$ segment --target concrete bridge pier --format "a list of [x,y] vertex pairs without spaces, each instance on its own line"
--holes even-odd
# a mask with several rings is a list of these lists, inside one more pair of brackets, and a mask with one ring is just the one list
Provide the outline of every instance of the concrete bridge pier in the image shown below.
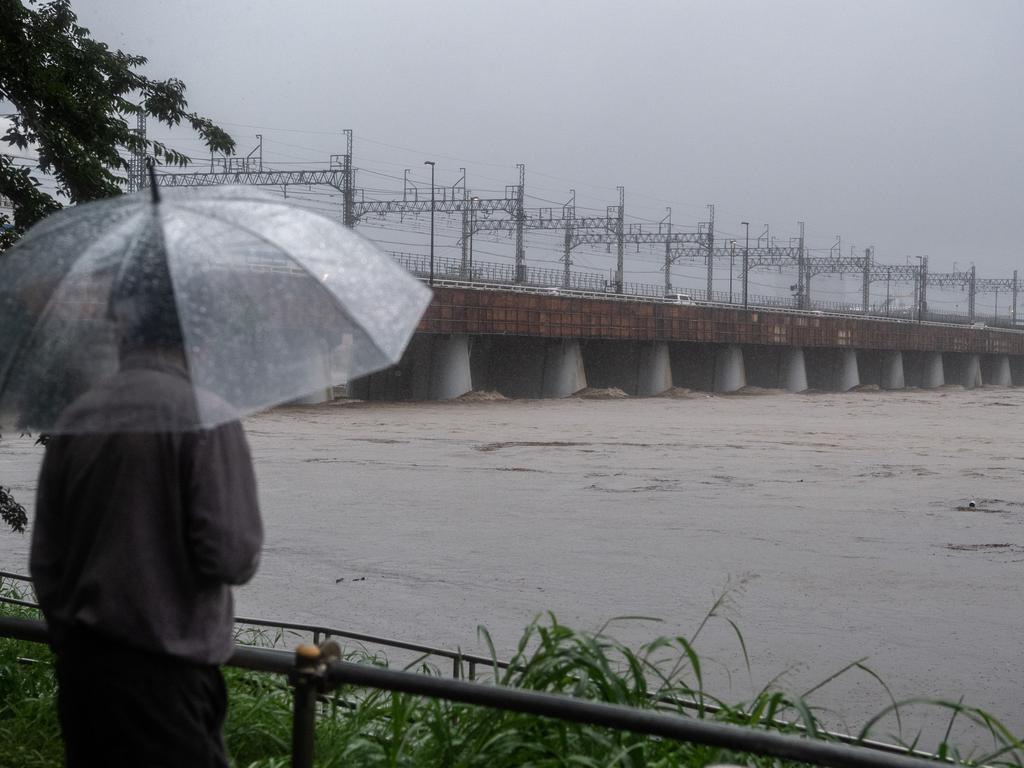
[[905,381],[907,385],[917,387],[929,389],[943,386],[945,382],[945,376],[942,352],[911,352],[903,355]]
[[637,369],[637,396],[651,396],[660,394],[672,388],[673,384],[669,345],[663,341],[640,345]]
[[471,349],[470,366],[473,383],[476,389],[495,390],[509,398],[565,397],[588,386],[579,342],[575,340],[554,340],[520,336],[495,336],[478,339]]
[[417,377],[416,368],[421,361],[429,359],[432,337],[417,333],[411,340],[398,364],[378,372],[350,381],[347,386],[347,397],[369,400],[380,400],[389,401],[408,400],[414,398],[413,383]]
[[884,390],[903,389],[906,385],[902,352],[887,350],[858,350],[857,357],[861,384],[875,384]]
[[836,387],[838,391],[848,391],[860,385],[859,370],[856,350],[847,348],[839,350],[839,364],[836,372],[837,378],[837,383]]
[[903,362],[903,354],[899,351],[890,351],[883,352],[882,357],[882,365],[880,387],[887,390],[904,389],[906,385]]
[[716,354],[714,368],[714,391],[723,393],[734,392],[746,386],[746,376],[744,364],[743,351],[739,345],[729,345],[718,349]]
[[925,355],[922,374],[921,387],[926,388],[935,388],[944,386],[945,382],[945,368],[943,362],[943,355],[939,352],[930,352]]
[[792,347],[786,349],[784,354],[785,368],[785,374],[784,387],[790,392],[801,392],[808,389],[808,383],[804,352],[802,348]]
[[305,379],[314,389],[307,394],[293,401],[296,404],[317,404],[333,400],[333,392],[331,370],[331,354],[325,339],[313,335],[303,334],[296,334],[291,343],[296,350],[301,349],[308,361],[305,373]]
[[987,355],[982,358],[982,377],[985,383],[992,386],[1003,387],[1008,387],[1012,386],[1013,380],[1009,357],[1006,355]]
[[547,398],[560,398],[567,397],[587,387],[587,380],[580,345],[577,340],[559,340],[546,343],[544,354],[541,388],[541,396]]
[[806,349],[807,363],[806,368],[809,387],[818,390],[844,392],[860,385],[860,377],[856,350],[851,348],[840,348],[836,349]]
[[618,388],[631,395],[648,396],[660,394],[672,387],[672,374],[668,346],[666,342],[596,341],[582,342],[581,349],[588,386],[596,388]]
[[948,383],[960,383],[966,390],[982,386],[983,381],[979,355],[967,353],[944,353],[943,358],[945,373],[945,378]]
[[1009,362],[1012,385],[1017,386],[1024,385],[1024,356],[1016,355],[1009,358]]
[[807,389],[807,378],[803,350],[797,347],[752,345],[743,347],[743,359],[747,383],[752,386],[776,389],[785,389],[791,392],[800,392]]
[[418,400],[440,400],[453,399],[473,390],[470,365],[470,348],[469,339],[466,335],[454,334],[454,335],[429,337],[415,349],[412,385],[412,398]]

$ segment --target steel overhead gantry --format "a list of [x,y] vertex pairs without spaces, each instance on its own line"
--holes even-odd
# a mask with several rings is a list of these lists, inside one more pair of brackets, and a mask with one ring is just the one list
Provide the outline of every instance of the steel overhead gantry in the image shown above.
[[142,140],[132,153],[129,162],[129,169],[127,179],[127,189],[129,193],[137,191],[144,186],[147,174],[146,169],[146,162],[147,158],[145,141],[147,134],[146,124],[147,114],[146,109],[140,108],[137,114],[137,125],[133,132]]
[[[1011,307],[1010,312],[1011,324],[1016,325],[1016,319],[1019,287],[1018,282],[1018,271],[1014,270],[1012,278],[988,278],[974,279],[973,284],[975,294],[986,293],[993,293],[995,297],[994,315],[998,319],[998,295],[1000,291],[1009,292],[1011,296]],[[972,266],[972,275],[974,268]]]
[[[853,255],[805,256],[805,281],[804,298],[809,301],[811,293],[810,288],[810,281],[812,277],[825,274],[858,274],[862,276],[862,299],[860,311],[865,314],[870,313],[870,285],[874,282],[887,282],[887,293],[886,308],[890,304],[889,287],[893,281],[913,283],[920,297],[921,275],[925,267],[913,265],[887,265],[874,262],[874,248],[867,248],[863,257]],[[919,298],[918,304],[924,300]]]
[[976,278],[976,268],[972,265],[970,271],[956,271],[948,273],[931,273],[927,275],[925,285],[943,288],[960,288],[968,292],[968,320],[973,323],[976,317],[976,296],[981,293],[993,293],[996,297],[996,309],[998,309],[998,292],[1003,291],[1011,294],[1011,322],[1016,323],[1018,295],[1018,273],[1015,269],[1011,278]]
[[[477,231],[516,231],[518,244],[520,230],[560,230],[564,232],[563,247],[563,287],[570,287],[571,279],[572,251],[581,245],[603,245],[616,247],[616,270],[611,284],[616,293],[624,292],[624,251],[626,245],[647,245],[664,244],[666,248],[666,265],[670,264],[673,250],[688,244],[705,244],[708,234],[672,232],[671,212],[653,228],[648,224],[625,224],[624,201],[624,188],[619,186],[619,204],[607,206],[605,216],[577,216],[575,189],[570,191],[570,198],[562,207],[559,213],[551,207],[528,210],[519,206],[522,185],[506,189],[506,200],[516,201],[513,206],[491,206],[495,210],[501,210],[511,215],[509,219],[475,219],[478,213],[486,210],[485,201],[470,197],[471,205],[467,208],[470,221],[464,221],[464,232],[471,238]],[[670,292],[670,281],[666,279],[666,290]]]
[[[797,268],[798,281],[794,287],[797,293],[797,304],[801,309],[809,306],[811,291],[810,281],[815,276],[825,274],[860,274],[862,278],[862,298],[861,311],[866,314],[870,311],[870,283],[885,281],[887,285],[887,308],[889,303],[889,285],[893,281],[914,283],[916,290],[920,291],[921,275],[927,268],[923,266],[877,264],[874,259],[874,248],[865,249],[863,257],[852,255],[844,256],[834,248],[829,256],[809,256],[805,250],[803,222],[799,222],[800,234],[795,245],[791,242],[787,247],[774,246],[750,249],[749,268]],[[720,255],[722,251],[716,251],[716,255]]]
[[575,193],[573,189],[570,203],[563,207],[563,216],[560,220],[552,218],[543,222],[540,228],[565,228],[563,263],[568,264],[571,260],[571,251],[581,245],[615,245],[617,250],[616,269],[612,283],[615,293],[623,293],[624,251],[626,240],[626,230],[624,218],[624,187],[618,186],[619,200],[618,205],[606,206],[606,217],[576,217]]
[[[803,230],[803,222],[799,222],[800,236],[786,246],[767,245],[744,249],[748,252],[747,271],[757,268],[797,268],[799,279],[795,288],[798,307],[803,307],[805,302],[804,297],[803,280],[805,257]],[[735,254],[734,246],[714,246],[714,206],[709,204],[710,220],[698,226],[698,232],[687,234],[687,244],[667,255],[666,268],[669,262],[684,258],[707,260],[707,298],[712,299],[713,264],[716,259],[731,259]],[[748,276],[741,271],[741,280],[746,283]]]
[[[798,308],[803,308],[805,296],[809,296],[809,288],[810,272],[808,272],[809,260],[805,256],[802,236],[796,244],[781,246],[769,245],[764,247],[744,248],[750,256],[745,255],[748,271],[758,268],[791,269],[796,266],[798,275],[797,283],[793,287]],[[716,249],[716,256],[732,256],[732,250]],[[741,269],[741,278],[744,286],[748,283],[749,275]]]
[[670,271],[672,264],[683,259],[704,259],[706,263],[706,300],[712,300],[713,276],[713,264],[716,254],[714,228],[714,205],[708,204],[709,221],[698,223],[697,232],[672,233],[670,222],[668,236],[665,242],[666,247],[665,258],[665,288],[667,294],[672,292]]
[[570,199],[561,207],[561,216],[555,216],[553,208],[541,208],[526,216],[526,226],[531,229],[540,230],[560,230],[564,231],[563,246],[563,287],[567,288],[571,287],[571,252],[579,245],[590,242],[598,242],[595,238],[612,230],[610,223],[613,217],[614,206],[609,206],[605,217],[593,216],[578,217],[576,213],[576,193],[574,189],[570,191]]
[[[805,272],[807,281],[806,296],[810,296],[810,277],[821,274],[863,274],[862,304],[861,311],[868,314],[870,303],[870,283],[884,281],[887,285],[886,308],[888,312],[891,300],[888,286],[894,281],[914,284],[918,317],[922,319],[927,315],[927,287],[948,288],[960,288],[968,293],[968,317],[970,322],[974,322],[976,315],[976,296],[980,293],[993,293],[998,297],[1000,290],[1011,294],[1011,320],[1015,323],[1019,290],[1018,275],[1016,269],[1011,278],[977,278],[975,266],[968,271],[937,273],[928,271],[927,257],[922,257],[920,265],[901,265],[879,264],[874,261],[874,248],[867,248],[863,257],[838,255],[825,257],[805,257]],[[767,259],[760,263],[775,266],[772,260]]]
[[[522,282],[525,278],[525,229],[528,223],[524,208],[525,165],[517,164],[519,172],[519,185],[506,185],[503,198],[487,198],[471,197],[465,183],[465,169],[460,169],[463,173],[462,179],[450,188],[444,187],[437,189],[443,193],[432,202],[427,196],[420,200],[419,189],[408,182],[408,169],[405,179],[402,199],[384,200],[364,200],[363,191],[359,189],[360,199],[353,202],[353,219],[357,222],[368,215],[374,214],[380,217],[391,215],[420,214],[430,212],[432,204],[435,212],[446,214],[462,214],[463,273],[467,274],[468,243],[477,231],[507,231],[515,234],[515,282]],[[507,214],[508,218],[490,218],[497,213]]]
[[[565,230],[564,283],[570,282],[571,250],[583,244],[616,245],[617,255],[615,291],[623,292],[623,257],[625,244],[665,244],[665,291],[671,293],[671,264],[686,257],[707,259],[707,297],[712,298],[713,260],[732,256],[730,249],[715,247],[714,206],[709,204],[709,222],[698,223],[697,232],[672,232],[671,211],[653,230],[650,225],[624,223],[624,189],[619,187],[619,205],[607,206],[605,217],[576,217],[575,193],[557,218],[549,207],[529,214],[525,208],[525,167],[519,163],[519,184],[506,186],[504,198],[469,198],[464,177],[435,203],[435,211],[463,214],[463,263],[465,268],[467,238],[480,231],[507,231],[516,235],[516,282],[525,280],[525,229],[561,229]],[[749,248],[748,268],[792,268],[795,264],[798,277],[796,287],[798,308],[810,307],[810,280],[815,275],[860,273],[863,277],[862,311],[869,312],[870,282],[887,282],[886,308],[890,302],[888,285],[893,281],[914,282],[918,319],[927,317],[927,289],[957,287],[967,291],[970,322],[976,318],[976,296],[980,293],[994,293],[998,317],[998,293],[1007,291],[1011,296],[1011,322],[1016,325],[1019,283],[1016,269],[1012,278],[976,278],[976,270],[929,274],[927,257],[919,257],[920,265],[888,265],[875,263],[873,249],[867,249],[863,257],[841,255],[838,239],[829,256],[808,256],[804,243],[804,223],[799,221],[800,235],[796,245]],[[356,199],[352,130],[345,129],[346,153],[330,155],[329,168],[280,171],[263,168],[262,141],[244,158],[211,158],[209,172],[157,174],[163,187],[185,187],[233,184],[282,187],[324,185],[342,193],[342,219],[351,228],[364,216],[429,212],[430,200],[419,200],[418,189],[406,179],[402,200],[374,200]],[[129,188],[144,188],[150,181],[143,171],[145,159],[140,153],[131,159]],[[145,138],[145,118],[141,115],[135,132]],[[508,218],[492,218],[501,212]]]
[[[540,209],[530,216],[525,207],[525,166],[517,163],[519,174],[518,185],[507,185],[503,198],[469,197],[464,176],[450,189],[444,186],[441,198],[433,201],[434,211],[448,214],[461,213],[463,218],[463,273],[467,268],[468,244],[477,231],[507,231],[515,235],[515,281],[525,281],[525,234],[527,229],[565,229],[565,274],[569,275],[572,249],[583,244],[615,245],[617,249],[615,291],[623,292],[624,245],[666,243],[666,267],[672,248],[694,243],[704,243],[709,234],[672,233],[670,219],[659,224],[658,231],[652,232],[640,225],[626,227],[624,219],[624,188],[619,187],[619,205],[607,207],[605,217],[576,217],[575,212],[575,192],[559,218],[553,216],[550,209]],[[353,131],[345,128],[346,153],[330,155],[329,168],[280,171],[263,167],[261,135],[257,147],[245,157],[211,158],[209,172],[158,174],[160,185],[168,187],[190,187],[234,184],[281,187],[287,195],[287,186],[328,186],[342,193],[342,222],[351,227],[368,215],[381,216],[425,213],[431,210],[431,201],[427,198],[420,200],[418,188],[409,182],[407,170],[401,200],[366,200],[364,191],[355,189],[355,169],[353,165]],[[136,169],[135,176],[140,186],[148,185],[148,177]],[[492,218],[501,212],[508,218]],[[709,261],[709,282],[712,269]]]
[[959,288],[968,292],[968,314],[969,322],[973,322],[975,314],[975,269],[972,265],[971,271],[957,271],[945,273],[925,273],[921,283],[920,294],[922,298],[922,305],[926,306],[927,287],[950,288]]
[[[622,282],[624,245],[627,240],[624,222],[624,188],[619,186],[619,205],[606,207],[606,216],[586,216],[580,217],[576,215],[575,190],[570,190],[570,200],[561,208],[561,215],[556,216],[552,207],[540,208],[530,213],[523,211],[524,228],[539,230],[564,230],[563,253],[563,286],[569,287],[571,276],[571,251],[582,244],[617,245],[617,267],[613,283],[617,293],[622,293]],[[503,222],[495,222],[495,229],[503,228]]]
[[[616,244],[625,242],[625,236],[621,226],[621,206],[607,206],[606,216],[588,216],[580,217],[576,215],[575,190],[571,190],[570,200],[561,208],[561,215],[555,215],[553,208],[547,207],[529,211],[519,208],[518,202],[521,198],[518,187],[511,187],[506,189],[506,198],[512,197],[513,207],[501,209],[510,214],[509,219],[491,219],[486,217],[471,224],[468,228],[470,236],[479,231],[508,231],[517,233],[517,245],[523,237],[518,232],[529,229],[538,230],[564,230],[563,283],[567,288],[570,282],[571,250],[582,244]],[[472,207],[470,212],[484,210],[483,205],[486,201],[479,200],[480,208]]]
[[529,220],[530,228],[547,229],[563,228],[565,232],[563,263],[565,268],[563,282],[568,286],[571,251],[580,245],[604,245],[616,247],[617,258],[613,286],[616,293],[624,292],[624,250],[626,245],[634,245],[638,250],[641,245],[665,245],[666,269],[665,288],[666,294],[671,292],[670,266],[679,250],[695,243],[703,247],[708,235],[690,232],[672,232],[671,209],[667,209],[667,215],[656,225],[639,223],[626,225],[625,220],[624,197],[624,187],[618,186],[619,200],[618,205],[606,206],[606,217],[576,217],[575,190],[571,191],[570,201],[563,207],[561,217],[555,218],[550,209],[543,209],[537,220]]
[[[262,153],[262,136],[258,135],[259,145],[244,158],[216,158],[211,155],[210,172],[186,173],[156,173],[161,187],[184,187],[213,186],[233,184],[282,187],[287,195],[287,186],[305,186],[322,185],[332,187],[343,194],[343,222],[350,227],[355,223],[352,205],[354,198],[354,169],[352,165],[352,131],[346,128],[346,154],[331,154],[328,169],[315,169],[280,171],[263,168]],[[148,186],[148,178],[144,173],[139,181],[140,187]],[[252,157],[258,151],[258,158]]]
[[[917,265],[903,265],[879,264],[873,261],[874,251],[870,248],[870,256],[866,255],[866,267],[867,283],[886,282],[886,298],[884,306],[887,315],[890,314],[892,301],[891,294],[891,286],[892,282],[913,284],[915,293],[918,298],[914,305],[920,307],[921,301],[921,275],[924,267]],[[864,304],[865,311],[868,306],[867,300]]]
[[[212,186],[232,184],[263,186],[326,185],[343,192],[344,187],[343,172],[339,167],[329,169],[279,171],[269,170],[231,171],[190,173],[156,173],[160,187],[181,187]],[[341,157],[333,154],[332,158]]]

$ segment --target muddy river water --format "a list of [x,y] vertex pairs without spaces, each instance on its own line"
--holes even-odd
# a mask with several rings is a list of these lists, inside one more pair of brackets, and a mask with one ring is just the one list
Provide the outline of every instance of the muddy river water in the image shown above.
[[[262,568],[253,582],[236,593],[239,614],[315,622],[445,647],[483,651],[476,627],[487,626],[501,655],[510,655],[525,625],[545,610],[577,629],[595,629],[612,617],[642,614],[662,621],[616,621],[610,632],[633,645],[661,635],[691,634],[719,595],[730,592],[722,613],[741,629],[752,668],[749,675],[735,634],[724,618],[712,620],[698,639],[711,691],[738,701],[769,682],[800,693],[862,657],[899,699],[915,695],[953,699],[984,708],[1024,734],[1024,611],[1021,607],[1024,571],[1023,390],[943,390],[804,395],[708,396],[388,404],[351,403],[279,409],[247,420],[267,529]],[[854,669],[810,696],[834,725],[854,729],[888,702],[886,693],[872,676]],[[7,435],[0,444],[0,481],[30,502],[40,453],[30,440]],[[0,569],[26,571],[28,538],[0,531]],[[924,714],[928,734],[938,721]]]

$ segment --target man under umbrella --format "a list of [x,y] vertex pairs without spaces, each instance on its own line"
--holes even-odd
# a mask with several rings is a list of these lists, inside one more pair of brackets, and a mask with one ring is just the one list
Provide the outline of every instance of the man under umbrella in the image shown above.
[[[118,333],[119,371],[75,400],[62,414],[47,447],[40,475],[29,566],[57,659],[58,709],[69,766],[228,766],[222,731],[226,710],[226,689],[218,667],[233,653],[231,585],[246,583],[256,572],[262,540],[262,528],[249,449],[240,423],[233,418],[210,428],[195,428],[197,400],[205,397],[204,408],[227,409],[227,404],[195,388],[190,377],[166,261],[145,256],[155,250],[136,242],[136,254],[113,278],[108,310]],[[95,422],[123,427],[94,432]]]
[[289,201],[242,186],[160,191],[151,168],[150,189],[64,208],[33,226],[0,262],[0,423],[52,435],[41,470],[30,566],[58,658],[59,706],[70,766],[226,766],[221,732],[225,689],[216,666],[231,655],[232,585],[246,582],[254,573],[263,536],[250,457],[238,418],[398,364],[431,299],[431,291],[354,231]]

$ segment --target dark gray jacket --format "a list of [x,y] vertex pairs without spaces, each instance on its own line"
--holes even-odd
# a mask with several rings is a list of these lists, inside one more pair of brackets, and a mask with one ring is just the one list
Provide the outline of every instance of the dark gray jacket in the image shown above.
[[[30,557],[30,569],[39,602],[50,626],[52,643],[58,654],[73,627],[89,629],[134,646],[206,664],[223,663],[232,653],[233,602],[229,585],[245,583],[255,574],[262,542],[262,529],[251,457],[241,425],[235,420],[208,430],[55,435],[48,444],[40,475]],[[73,433],[75,421],[90,422],[96,413],[109,408],[119,413],[155,407],[177,414],[194,407],[195,395],[184,368],[161,360],[140,358],[127,361],[120,373],[70,407],[62,419],[62,428]]]

